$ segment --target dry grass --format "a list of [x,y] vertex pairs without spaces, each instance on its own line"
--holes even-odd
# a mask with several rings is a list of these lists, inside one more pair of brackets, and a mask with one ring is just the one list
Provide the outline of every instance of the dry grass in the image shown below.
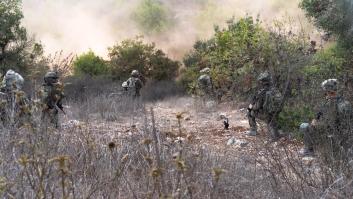
[[[20,129],[3,129],[0,135],[0,192],[2,198],[346,198],[352,196],[352,179],[348,172],[338,171],[333,171],[318,160],[303,160],[297,156],[298,143],[290,140],[282,140],[277,143],[265,143],[261,137],[254,140],[255,147],[241,153],[235,147],[229,147],[219,150],[211,145],[186,139],[180,139],[184,133],[183,114],[176,114],[174,120],[179,130],[179,134],[172,137],[167,137],[168,133],[161,131],[156,122],[153,109],[146,109],[142,106],[134,106],[127,100],[119,100],[101,95],[78,104],[70,103],[72,112],[68,117],[74,117],[81,115],[81,122],[66,122],[61,130],[24,127]],[[127,116],[133,125],[137,121],[143,125],[121,128],[109,127],[105,120],[110,120],[113,115],[117,119]],[[92,120],[102,120],[101,126]],[[90,109],[83,107],[95,107]]]

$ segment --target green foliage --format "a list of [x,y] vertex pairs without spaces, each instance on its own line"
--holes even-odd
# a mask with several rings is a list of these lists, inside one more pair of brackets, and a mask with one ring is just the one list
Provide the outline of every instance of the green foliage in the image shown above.
[[285,106],[279,116],[278,121],[279,127],[286,132],[289,132],[294,131],[297,137],[303,136],[299,134],[299,127],[301,123],[305,122],[309,122],[313,119],[315,115],[313,111],[313,108],[307,105],[297,105],[293,106]]
[[138,37],[136,40],[131,39],[123,41],[121,43],[109,48],[110,65],[112,74],[116,78],[125,78],[129,76],[132,70],[137,70],[144,76],[150,79],[159,81],[162,80],[169,80],[175,78],[177,74],[179,66],[179,62],[170,59],[160,50],[156,49],[154,44],[146,44],[141,41]]
[[16,60],[18,57],[16,52],[25,50],[23,44],[27,42],[27,36],[26,29],[21,26],[21,20],[23,16],[21,9],[19,0],[5,0],[0,2],[0,35],[0,67],[3,72],[7,70],[8,64],[16,64]]
[[157,0],[142,0],[138,6],[136,10],[133,15],[133,19],[137,22],[141,29],[147,33],[157,33],[162,32],[168,28],[172,23],[172,21],[168,14],[170,12],[165,6],[163,3]]
[[[199,76],[198,71],[205,67],[210,67],[212,72],[211,74],[215,87],[232,93],[233,95],[242,96],[252,91],[256,77],[262,70],[269,70],[276,74],[276,82],[280,87],[284,87],[287,78],[284,74],[288,73],[288,71],[303,65],[308,47],[309,42],[300,37],[282,30],[283,24],[278,22],[273,30],[267,30],[262,27],[260,21],[251,17],[246,17],[237,21],[231,20],[228,21],[228,25],[224,30],[215,29],[215,33],[213,37],[207,41],[199,41],[195,43],[194,48],[184,59],[184,63],[188,72],[183,72],[190,77],[181,78],[184,86],[195,85],[195,83],[185,81],[192,77]],[[190,73],[197,73],[192,75]]]
[[41,44],[35,42],[31,39],[28,38],[27,32],[25,28],[21,25],[21,21],[23,17],[21,6],[21,0],[1,0],[0,3],[0,72],[4,73],[10,68],[22,73],[28,74],[35,70],[38,67],[42,67],[44,61],[43,54],[43,49]]
[[306,11],[306,15],[313,20],[316,26],[326,31],[330,34],[333,34],[339,38],[339,43],[348,48],[351,48],[353,41],[353,30],[352,32],[353,24],[353,2],[350,0],[334,0],[336,1],[328,0],[302,0],[300,6],[300,7]]
[[94,54],[95,53],[91,50],[77,57],[76,58],[73,63],[74,70],[74,74],[77,75],[85,75],[96,76],[103,75],[107,74],[108,70],[108,66],[104,60],[100,57]]
[[336,46],[333,46],[333,47],[319,51],[313,58],[310,64],[302,69],[305,76],[311,79],[317,79],[322,80],[333,77],[337,77],[341,75],[346,61],[344,57],[338,55]]

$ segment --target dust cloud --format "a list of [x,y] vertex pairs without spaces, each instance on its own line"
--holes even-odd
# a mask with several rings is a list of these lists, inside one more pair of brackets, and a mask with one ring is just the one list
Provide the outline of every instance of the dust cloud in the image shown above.
[[53,53],[62,50],[68,53],[81,53],[91,49],[103,57],[107,57],[107,48],[122,40],[129,38],[133,38],[140,35],[144,35],[144,40],[156,43],[157,47],[162,49],[171,57],[175,59],[181,59],[185,53],[191,49],[194,42],[199,39],[208,39],[212,34],[214,29],[214,25],[224,26],[226,21],[233,17],[236,19],[244,16],[247,14],[255,16],[259,15],[262,20],[269,22],[274,19],[287,18],[291,18],[295,21],[303,21],[307,24],[303,13],[298,6],[299,0],[292,0],[288,1],[280,0],[159,0],[163,6],[167,7],[169,17],[173,19],[174,23],[162,32],[151,34],[146,34],[138,25],[132,16],[141,0],[52,0],[23,0],[23,4],[24,18],[23,23],[30,33],[35,35],[36,39],[41,41],[44,46],[47,53]]

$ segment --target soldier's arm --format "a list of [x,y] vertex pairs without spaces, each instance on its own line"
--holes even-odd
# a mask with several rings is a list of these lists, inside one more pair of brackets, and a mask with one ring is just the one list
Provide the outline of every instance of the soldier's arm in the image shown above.
[[343,102],[338,105],[338,113],[339,118],[338,118],[342,129],[348,129],[352,128],[352,124],[353,114],[352,105],[347,101]]

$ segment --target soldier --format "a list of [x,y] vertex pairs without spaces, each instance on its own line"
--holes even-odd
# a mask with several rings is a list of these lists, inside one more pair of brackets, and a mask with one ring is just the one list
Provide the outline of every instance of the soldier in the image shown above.
[[57,73],[57,72],[50,71],[45,74],[44,79],[44,83],[40,92],[41,98],[41,102],[43,106],[41,119],[44,124],[50,124],[54,125],[55,128],[59,128],[59,121],[58,114],[60,109],[64,113],[63,108],[62,101],[64,97],[63,89],[63,85],[59,82],[59,77]]
[[205,97],[209,98],[213,96],[213,85],[212,80],[209,74],[210,72],[210,68],[205,68],[200,71],[201,75],[198,79],[198,83],[201,93],[202,96]]
[[258,118],[265,121],[267,125],[269,134],[270,133],[272,141],[277,141],[280,137],[277,124],[278,115],[281,109],[283,102],[283,97],[279,90],[274,87],[272,82],[272,78],[268,71],[260,74],[257,80],[259,86],[261,87],[253,98],[248,108],[248,112],[247,116],[249,121],[250,129],[247,133],[247,135],[252,136],[257,136],[257,129],[256,118]]
[[0,119],[5,127],[10,125],[19,127],[26,123],[31,124],[31,114],[29,101],[26,96],[25,92],[22,91],[22,86],[23,88],[24,81],[23,77],[19,74],[12,70],[8,70],[4,76],[0,90],[1,91],[0,96],[1,100],[0,111]]
[[335,79],[329,79],[324,81],[321,85],[326,97],[322,104],[319,108],[317,112],[316,117],[310,124],[304,123],[300,126],[300,130],[304,133],[304,141],[305,147],[301,150],[300,155],[305,156],[310,156],[314,154],[314,147],[320,147],[330,154],[337,158],[341,157],[340,156],[340,152],[347,152],[351,146],[352,136],[352,108],[351,104],[342,97],[337,94],[338,86],[338,81]]
[[126,83],[124,82],[122,86],[123,86],[125,90],[127,89],[129,94],[135,99],[140,97],[140,91],[143,86],[143,82],[141,81],[139,72],[137,70],[133,70],[131,74],[131,76],[126,82]]

